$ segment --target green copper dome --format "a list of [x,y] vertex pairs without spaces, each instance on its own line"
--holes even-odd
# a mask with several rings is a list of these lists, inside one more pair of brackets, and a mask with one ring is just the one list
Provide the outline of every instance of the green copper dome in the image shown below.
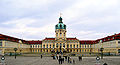
[[55,29],[66,29],[66,25],[64,24],[63,24],[61,16],[59,19],[59,23],[55,26]]

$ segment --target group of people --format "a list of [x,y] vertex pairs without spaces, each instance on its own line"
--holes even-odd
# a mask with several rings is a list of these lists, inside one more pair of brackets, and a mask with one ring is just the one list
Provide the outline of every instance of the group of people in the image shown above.
[[[53,55],[53,59],[57,59],[60,65],[61,64],[65,62],[63,61],[68,61],[66,62],[71,63],[75,64],[75,60],[73,59],[72,61],[72,58],[68,56],[55,55]],[[82,56],[80,56],[78,58],[80,62],[82,60]]]

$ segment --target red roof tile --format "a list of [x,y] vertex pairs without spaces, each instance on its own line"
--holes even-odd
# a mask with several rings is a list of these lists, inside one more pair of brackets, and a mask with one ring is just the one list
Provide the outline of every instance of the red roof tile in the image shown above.
[[55,40],[55,38],[46,38],[43,40]]
[[28,43],[24,40],[22,39],[20,39],[6,35],[0,34],[0,39],[2,40],[6,40],[15,42],[19,43],[19,39],[20,40],[24,43]]
[[34,41],[27,41],[29,45],[30,44],[42,44],[42,41],[38,41],[40,40],[36,41],[32,40]]
[[67,38],[67,40],[79,40],[76,38]]
[[79,40],[80,44],[95,44],[95,40],[80,40],[80,42]]

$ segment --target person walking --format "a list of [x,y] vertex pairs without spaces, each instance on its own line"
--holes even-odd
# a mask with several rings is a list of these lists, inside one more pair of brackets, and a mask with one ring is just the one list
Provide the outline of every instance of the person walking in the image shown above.
[[69,58],[71,57],[68,57],[68,64],[69,62]]
[[75,60],[73,58],[73,64],[75,64]]
[[60,65],[61,63],[60,58],[58,59],[59,63]]
[[67,61],[67,56],[65,56],[65,61]]
[[82,58],[81,56],[77,57],[79,58],[79,62],[80,60],[81,62]]
[[42,56],[41,54],[41,58],[42,60]]

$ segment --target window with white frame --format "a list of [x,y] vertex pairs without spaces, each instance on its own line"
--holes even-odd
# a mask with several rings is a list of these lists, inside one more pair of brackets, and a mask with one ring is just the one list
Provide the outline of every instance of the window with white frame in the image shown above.
[[2,46],[2,41],[0,41],[0,46]]

